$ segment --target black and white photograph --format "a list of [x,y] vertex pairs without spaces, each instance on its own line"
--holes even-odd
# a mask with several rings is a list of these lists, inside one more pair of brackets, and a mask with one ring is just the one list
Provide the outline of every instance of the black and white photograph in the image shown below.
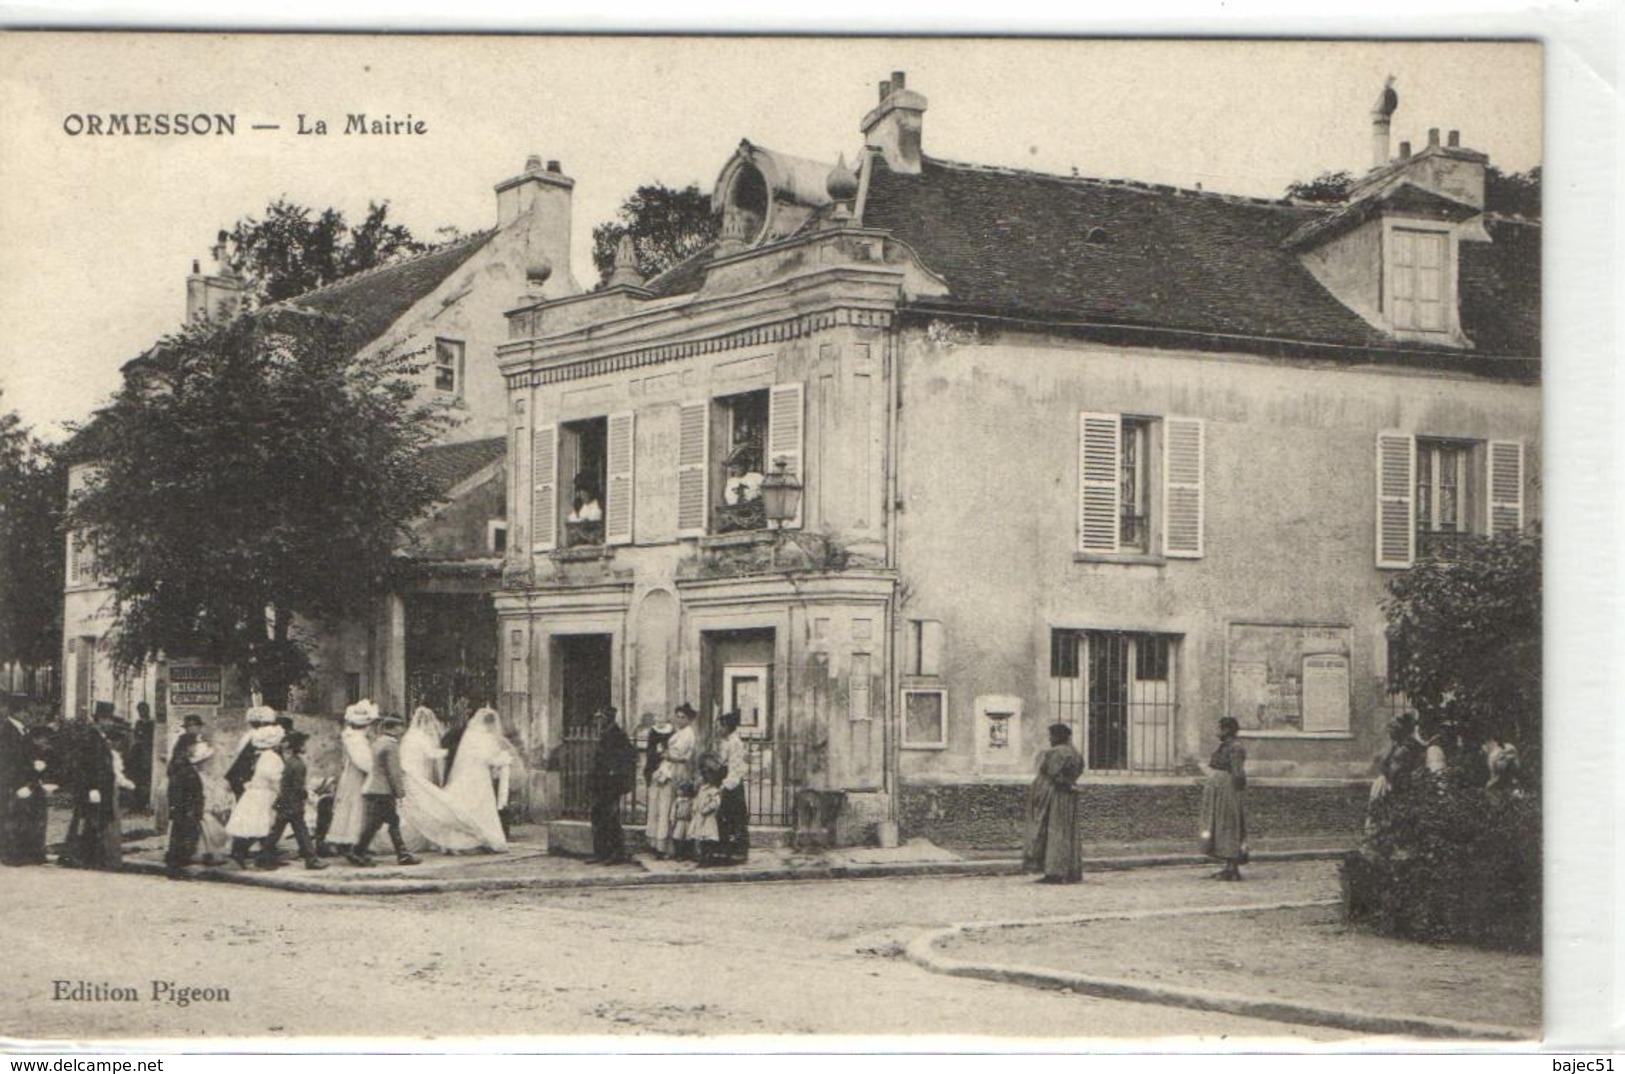
[[1054,1048],[1539,1048],[1554,1024],[1551,689],[1552,404],[1551,258],[1542,218],[1580,187],[1547,182],[1549,45],[1538,39],[1404,39],[423,35],[5,31],[0,37],[0,797],[0,1051],[99,1042],[197,1051],[473,1041],[811,1050],[834,1038]]

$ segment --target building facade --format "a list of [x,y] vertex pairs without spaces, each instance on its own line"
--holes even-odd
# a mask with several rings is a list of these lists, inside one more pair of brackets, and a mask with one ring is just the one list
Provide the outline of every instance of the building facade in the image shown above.
[[[277,304],[344,318],[360,327],[364,353],[382,349],[422,359],[421,396],[445,408],[455,420],[425,461],[445,497],[439,508],[417,524],[412,540],[401,550],[399,578],[371,615],[348,623],[312,625],[316,671],[289,701],[292,712],[336,718],[348,704],[365,696],[396,712],[421,701],[443,711],[465,697],[472,704],[495,698],[496,620],[492,600],[506,549],[506,387],[491,357],[503,335],[503,312],[524,292],[560,297],[579,292],[566,258],[572,182],[555,163],[531,157],[520,174],[496,185],[496,226],[411,257],[359,273]],[[92,542],[77,534],[69,536],[65,602],[64,715],[89,714],[100,703],[124,719],[134,719],[136,704],[147,701],[158,721],[168,723],[171,696],[184,698],[189,707],[211,710],[235,732],[248,697],[231,670],[203,668],[181,653],[134,673],[122,672],[109,660],[107,638],[116,621],[115,595],[94,569]],[[234,317],[242,310],[243,283],[224,266],[222,245],[207,273],[195,265],[187,283],[187,320]],[[69,495],[81,487],[94,466],[94,420],[79,464],[71,470]],[[188,691],[170,680],[175,665],[208,676],[209,690]]]
[[[1381,600],[1390,575],[1459,541],[1529,526],[1539,515],[1539,224],[1484,211],[1485,157],[1450,140],[1388,156],[1389,109],[1374,117],[1374,165],[1341,206],[1314,206],[952,163],[922,153],[925,100],[896,73],[866,118],[858,167],[801,160],[744,142],[721,171],[713,197],[721,238],[689,262],[645,282],[627,262],[602,292],[521,303],[497,354],[508,385],[513,540],[500,596],[503,704],[540,767],[532,795],[554,817],[581,813],[580,763],[592,708],[614,703],[633,725],[686,699],[700,709],[702,734],[722,711],[739,709],[752,751],[749,789],[755,822],[857,842],[889,827],[964,843],[1009,844],[1047,724],[1068,723],[1086,760],[1082,812],[1093,838],[1187,838],[1216,719],[1234,715],[1248,744],[1260,828],[1280,834],[1354,829],[1391,706]],[[792,518],[770,520],[755,489],[780,473],[802,487]]]

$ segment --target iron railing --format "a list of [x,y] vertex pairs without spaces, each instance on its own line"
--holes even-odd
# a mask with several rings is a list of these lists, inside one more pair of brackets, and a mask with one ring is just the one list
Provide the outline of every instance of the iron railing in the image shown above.
[[1074,746],[1083,754],[1087,770],[1152,774],[1178,771],[1176,666],[1177,638],[1170,635],[1100,631],[1058,630],[1052,632],[1050,702],[1054,720],[1072,727]]

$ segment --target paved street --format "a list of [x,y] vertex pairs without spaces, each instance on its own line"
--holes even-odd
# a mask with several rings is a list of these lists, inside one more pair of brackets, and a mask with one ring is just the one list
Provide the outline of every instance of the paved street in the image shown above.
[[[902,944],[926,929],[957,921],[1049,916],[1085,911],[1323,898],[1335,894],[1335,866],[1328,861],[1259,866],[1245,885],[1214,885],[1193,867],[1094,874],[1078,887],[1046,887],[1014,876],[702,885],[603,890],[481,893],[399,897],[303,895],[235,886],[42,868],[7,870],[0,943],[13,970],[0,981],[0,1033],[33,1037],[391,1036],[587,1034],[958,1034],[1020,1036],[1349,1039],[1335,1031],[931,975],[899,956]],[[141,1002],[69,1002],[50,999],[55,979],[137,987]],[[196,988],[228,987],[230,1003],[149,1003],[154,978]]]

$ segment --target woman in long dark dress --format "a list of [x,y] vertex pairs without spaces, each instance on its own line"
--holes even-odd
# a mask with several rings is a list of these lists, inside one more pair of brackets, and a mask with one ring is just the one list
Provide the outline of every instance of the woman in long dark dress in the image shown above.
[[1202,853],[1223,862],[1223,868],[1210,878],[1228,881],[1240,881],[1239,866],[1248,860],[1246,813],[1243,795],[1246,785],[1246,751],[1237,739],[1240,724],[1232,717],[1223,717],[1218,723],[1220,742],[1209,762],[1210,773],[1203,789],[1200,819],[1200,840]]
[[1081,858],[1077,842],[1075,784],[1083,770],[1083,758],[1071,744],[1071,727],[1057,722],[1049,728],[1050,747],[1040,754],[1037,774],[1029,792],[1025,832],[1024,872],[1042,872],[1039,883],[1073,883],[1082,879]]

